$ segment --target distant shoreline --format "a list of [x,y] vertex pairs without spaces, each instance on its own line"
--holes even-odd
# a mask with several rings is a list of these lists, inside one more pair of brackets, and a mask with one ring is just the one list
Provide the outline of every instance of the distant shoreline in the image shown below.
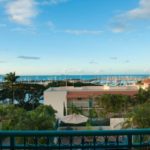
[[[48,81],[55,80],[53,81],[62,80],[116,80],[114,79],[121,80],[138,80],[150,77],[150,75],[146,74],[118,74],[110,75],[111,74],[107,75],[20,75],[19,81]],[[0,81],[3,81],[4,79],[4,75],[0,75]]]

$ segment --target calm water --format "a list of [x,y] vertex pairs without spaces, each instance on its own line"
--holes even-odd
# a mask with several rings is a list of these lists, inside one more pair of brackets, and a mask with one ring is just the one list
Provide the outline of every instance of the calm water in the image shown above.
[[[22,81],[40,81],[55,80],[59,80],[74,79],[86,80],[99,79],[103,80],[104,78],[104,80],[107,79],[112,79],[116,78],[121,80],[122,79],[132,79],[130,80],[137,79],[141,79],[149,77],[150,75],[143,74],[145,75],[35,75],[19,76],[21,77],[17,80]],[[2,75],[0,75],[0,81],[3,81],[4,80],[4,76]]]

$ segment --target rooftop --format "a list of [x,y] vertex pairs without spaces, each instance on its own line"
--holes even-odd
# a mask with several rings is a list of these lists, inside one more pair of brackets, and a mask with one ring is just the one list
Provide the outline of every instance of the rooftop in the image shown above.
[[114,87],[104,86],[87,86],[79,87],[68,86],[64,87],[52,87],[46,90],[47,92],[56,91],[60,91],[75,92],[90,91],[96,91],[94,92],[98,91],[102,91],[100,92],[105,91],[138,91],[138,88],[135,86],[120,86],[122,87],[118,86]]
[[138,93],[136,92],[138,91],[134,91],[130,90],[132,91],[127,90],[125,91],[83,91],[79,92],[79,91],[68,92],[67,95],[67,99],[70,100],[81,98],[83,99],[87,99],[94,96],[94,97],[106,94],[113,94],[111,95],[115,94],[113,95],[117,94],[122,95],[133,96]]
[[144,79],[143,82],[143,83],[148,84],[150,84],[150,78],[146,78],[148,79]]
[[67,99],[70,100],[81,98],[83,99],[87,99],[94,96],[99,96],[105,94],[116,94],[132,96],[136,94],[137,94],[138,90],[139,89],[135,86],[131,86],[117,87],[100,86],[90,86],[78,87],[74,87],[68,86],[70,87],[60,87],[50,88],[45,91],[48,92],[65,92],[63,91],[67,92]]

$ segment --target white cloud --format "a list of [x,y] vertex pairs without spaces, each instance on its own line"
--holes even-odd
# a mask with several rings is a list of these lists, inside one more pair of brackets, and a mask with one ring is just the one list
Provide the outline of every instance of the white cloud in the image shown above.
[[14,0],[9,2],[8,2],[6,6],[6,12],[8,15],[10,19],[11,20],[19,24],[26,25],[30,25],[32,22],[33,17],[35,17],[38,13],[36,8],[36,4],[34,0]]
[[[56,5],[62,3],[68,2],[70,0],[44,0],[41,2],[38,3],[45,4]],[[39,1],[40,1],[41,0],[39,0]]]
[[0,0],[0,5],[4,6],[5,8],[5,10],[10,20],[19,24],[26,25],[31,25],[33,20],[33,18],[37,16],[39,12],[38,11],[38,7],[39,5],[48,4],[53,5],[57,5],[61,3],[67,2],[70,0]]
[[66,33],[76,35],[98,35],[102,33],[102,31],[100,30],[72,30],[68,29],[63,31]]
[[116,23],[118,24],[114,24],[111,28],[111,31],[115,33],[120,33],[126,31],[127,29],[126,25],[124,24]]
[[111,31],[115,33],[120,33],[130,30],[130,28],[131,22],[129,21],[139,20],[150,19],[150,0],[139,0],[139,2],[138,6],[121,14],[117,15],[113,20],[113,24],[111,25],[112,27],[111,26]]
[[140,0],[139,2],[139,6],[138,7],[128,11],[125,13],[120,15],[119,17],[127,19],[132,19],[130,20],[137,19],[150,19],[150,0]]
[[114,27],[113,29],[112,27],[112,32],[116,33],[120,33],[126,31],[122,28],[118,27]]

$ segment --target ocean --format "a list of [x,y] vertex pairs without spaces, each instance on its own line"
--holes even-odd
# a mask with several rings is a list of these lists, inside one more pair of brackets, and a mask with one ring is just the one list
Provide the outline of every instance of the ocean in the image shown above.
[[[127,75],[21,75],[19,79],[17,80],[20,81],[41,81],[56,80],[64,80],[68,79],[69,80],[73,79],[86,80],[93,80],[97,79],[102,80],[110,79],[114,79],[116,78],[121,80],[122,79],[129,79],[134,80],[132,79],[136,80],[141,79],[148,78],[150,75],[144,74],[139,75],[141,74],[139,74],[129,75],[125,74]],[[0,75],[0,82],[4,81],[4,75]]]

